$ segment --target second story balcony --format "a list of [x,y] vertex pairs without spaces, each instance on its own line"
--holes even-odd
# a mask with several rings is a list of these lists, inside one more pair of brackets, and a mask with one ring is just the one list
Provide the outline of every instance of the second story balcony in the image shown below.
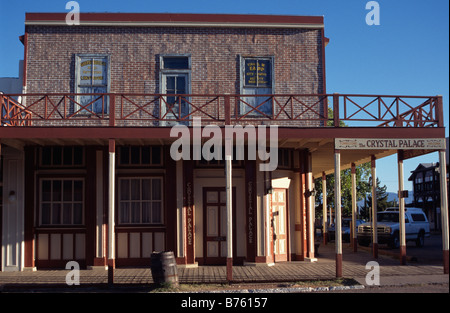
[[443,104],[441,96],[405,96],[383,95],[327,94],[299,94],[295,95],[275,94],[266,95],[208,94],[123,94],[119,93],[87,94],[57,93],[53,94],[30,94],[0,95],[1,126],[18,128],[65,127],[170,127],[178,124],[192,126],[194,118],[201,118],[202,125],[277,125],[283,128],[306,128],[335,129],[340,127],[401,128],[418,129],[443,128]]

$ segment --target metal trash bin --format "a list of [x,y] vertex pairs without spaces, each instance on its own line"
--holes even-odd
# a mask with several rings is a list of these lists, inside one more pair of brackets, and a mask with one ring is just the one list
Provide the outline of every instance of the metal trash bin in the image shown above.
[[163,252],[153,252],[151,255],[151,269],[153,281],[155,284],[162,285],[168,285],[171,287],[178,287],[179,285],[177,268],[175,259],[173,251],[165,251]]

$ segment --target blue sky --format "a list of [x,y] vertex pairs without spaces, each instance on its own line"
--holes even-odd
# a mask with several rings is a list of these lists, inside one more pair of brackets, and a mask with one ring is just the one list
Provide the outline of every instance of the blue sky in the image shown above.
[[[368,12],[365,8],[367,0],[229,0],[225,1],[207,0],[174,0],[170,1],[140,0],[94,0],[79,0],[80,12],[136,12],[175,13],[223,13],[248,14],[313,15],[324,16],[325,26],[325,35],[331,39],[326,49],[327,92],[366,94],[418,95],[425,96],[443,95],[445,107],[444,112],[446,131],[448,137],[449,63],[449,0],[379,0],[380,12],[380,26],[368,26],[365,21]],[[0,37],[2,41],[0,48],[0,77],[18,77],[18,61],[23,58],[23,46],[17,38],[24,33],[24,24],[25,12],[69,12],[65,8],[67,0],[50,0],[46,1],[26,0],[0,0]],[[387,185],[390,192],[397,192],[397,170],[396,155],[377,161],[377,171],[382,183]],[[438,162],[437,152],[405,161],[405,180],[420,162]],[[405,181],[406,188],[412,189],[411,184]]]

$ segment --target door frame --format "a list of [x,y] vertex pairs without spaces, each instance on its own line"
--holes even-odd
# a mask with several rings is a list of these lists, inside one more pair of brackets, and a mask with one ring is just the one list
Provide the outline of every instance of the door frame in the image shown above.
[[[226,191],[226,187],[222,187],[202,187],[203,209],[202,207],[203,213],[203,265],[226,265],[227,256],[211,257],[207,257],[207,214],[206,209],[208,204],[206,200],[206,193],[209,191],[219,191],[219,206],[220,204],[220,191]],[[237,249],[236,244],[236,210],[236,196],[232,196],[232,217],[233,221],[232,223],[234,226],[232,230],[233,250],[233,263],[235,262],[237,257],[236,253]],[[232,191],[233,195],[236,195],[236,187],[232,187]],[[220,226],[220,220],[219,221],[219,228]],[[220,212],[218,217],[220,218]],[[220,246],[219,248],[219,254],[220,252]],[[226,205],[226,203],[223,204]]]
[[270,224],[272,236],[270,239],[271,243],[271,250],[273,254],[273,262],[283,262],[291,260],[290,255],[290,238],[289,234],[290,230],[289,225],[289,190],[286,188],[273,188],[273,192],[280,190],[284,191],[285,197],[285,219],[286,253],[286,259],[282,258],[277,260],[277,255],[275,247],[276,234],[275,233],[274,223],[272,222],[274,219],[273,204],[272,199],[273,195],[270,196],[270,214],[271,222]]

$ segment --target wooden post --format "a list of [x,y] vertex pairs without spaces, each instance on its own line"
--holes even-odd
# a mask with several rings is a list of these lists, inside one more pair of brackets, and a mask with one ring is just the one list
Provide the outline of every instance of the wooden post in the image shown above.
[[340,164],[340,150],[335,150],[334,156],[335,162],[335,187],[334,185],[335,193],[335,216],[336,214],[335,223],[335,241],[336,263],[336,277],[338,278],[342,277],[342,240],[341,217],[341,187]]
[[378,244],[377,223],[377,199],[376,190],[377,186],[376,171],[376,159],[374,155],[372,155],[371,160],[372,183],[372,229],[373,239],[372,243],[373,253],[374,258],[378,258]]
[[406,244],[405,221],[405,202],[403,193],[404,187],[404,182],[403,184],[404,176],[404,168],[403,164],[404,156],[404,150],[399,150],[397,154],[398,164],[398,176],[399,192],[398,196],[399,200],[399,222],[400,228],[399,232],[400,248],[400,261],[401,265],[406,265]]
[[442,149],[439,153],[439,159],[440,181],[440,189],[441,211],[441,221],[443,249],[443,260],[444,274],[449,274],[449,231],[448,208],[448,195],[447,184],[446,177],[447,179],[446,168],[446,151]]
[[327,224],[327,199],[326,180],[326,175],[324,171],[322,174],[322,179],[323,205],[323,226],[322,224],[323,230],[323,242],[326,246],[328,240],[327,235],[328,237]]
[[338,127],[340,126],[339,119],[339,95],[338,93],[334,93],[333,96],[333,115],[334,127]]
[[115,255],[115,223],[114,219],[115,215],[115,201],[114,203],[115,195],[115,140],[110,138],[109,143],[109,181],[108,204],[109,208],[108,213],[108,284],[111,285],[114,283]]
[[355,163],[351,163],[351,170],[352,192],[352,218],[350,236],[351,236],[350,240],[353,248],[353,252],[357,252],[357,248],[356,227],[356,223],[357,205],[356,184],[356,168]]
[[232,222],[233,221],[232,216],[232,138],[226,138],[225,141],[226,147],[225,154],[226,172],[225,170],[226,182],[226,201],[227,223],[227,263],[226,267],[227,277],[227,281],[232,282],[233,253],[232,236],[232,231],[233,227]]
[[308,214],[308,228],[309,250],[309,257],[311,261],[316,261],[315,257],[314,244],[314,231],[315,227],[314,222],[314,197],[313,193],[314,185],[313,187],[312,166],[312,157],[310,151],[307,154],[307,192]]

